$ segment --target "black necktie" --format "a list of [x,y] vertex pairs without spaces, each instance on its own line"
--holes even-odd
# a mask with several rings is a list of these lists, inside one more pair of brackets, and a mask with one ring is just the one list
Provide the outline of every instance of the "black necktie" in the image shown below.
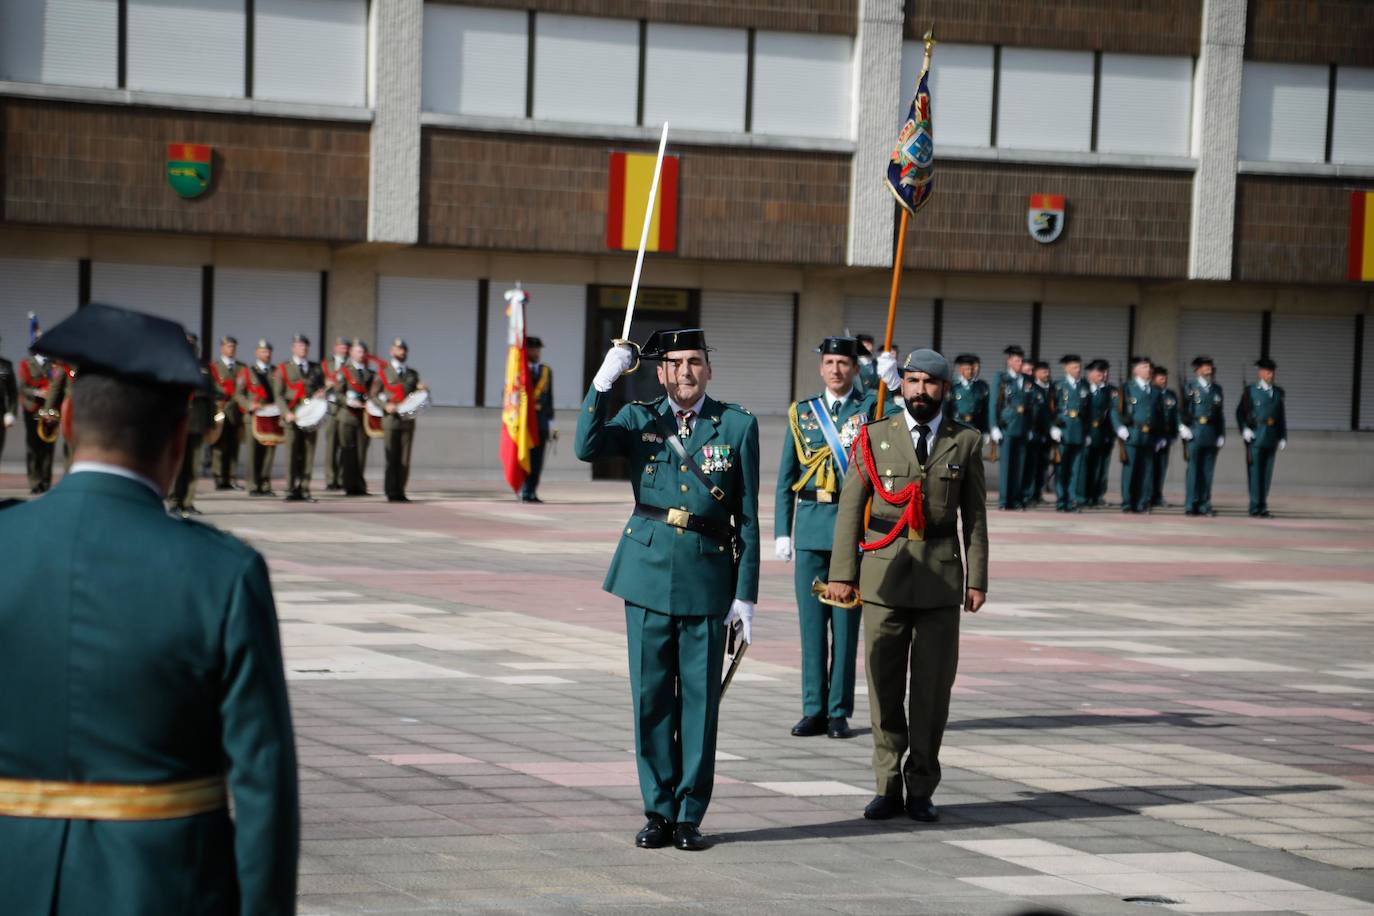
[[919,464],[923,467],[926,465],[928,457],[927,437],[931,431],[929,425],[919,424],[916,427],[918,435],[916,446],[916,452]]
[[841,404],[839,400],[831,401],[829,409],[832,419],[838,420],[839,412]]

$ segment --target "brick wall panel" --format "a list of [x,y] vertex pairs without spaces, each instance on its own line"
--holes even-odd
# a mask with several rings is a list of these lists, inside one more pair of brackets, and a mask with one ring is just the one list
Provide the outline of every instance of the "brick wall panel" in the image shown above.
[[451,0],[462,5],[618,18],[694,25],[854,35],[857,28],[857,0],[809,0],[805,3],[780,3],[775,0]]
[[1241,175],[1237,188],[1235,275],[1237,280],[1291,283],[1346,283],[1351,195],[1352,190],[1374,190],[1374,181],[1338,182]]
[[906,0],[906,36],[919,39],[933,22],[937,39],[959,42],[1016,46],[1173,55],[1196,55],[1200,49],[1202,0],[1056,0],[1052,3],[1021,0]]
[[[937,169],[937,188],[931,202],[910,224],[905,264],[912,269],[1146,278],[1179,278],[1186,277],[1191,203],[1191,176],[1183,173],[1152,171],[1052,168],[944,161]],[[1047,246],[1030,237],[1026,222],[1031,193],[1064,194],[1068,217],[1061,239]]]
[[1367,0],[1322,0],[1318,2],[1297,2],[1293,0],[1249,0],[1246,57],[1257,60],[1279,62],[1337,64],[1368,67],[1374,66],[1374,4]]
[[[216,234],[220,235],[360,241],[366,236],[369,138],[367,126],[319,122],[289,124],[273,119],[6,99],[0,102],[3,148],[1,218],[21,223]],[[214,182],[210,194],[189,201],[178,197],[166,183],[165,147],[174,141],[211,144],[214,152]]]

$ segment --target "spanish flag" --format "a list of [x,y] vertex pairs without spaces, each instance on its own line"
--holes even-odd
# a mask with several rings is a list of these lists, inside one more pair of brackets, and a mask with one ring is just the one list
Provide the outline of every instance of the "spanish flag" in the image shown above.
[[[610,157],[609,188],[606,241],[609,249],[637,251],[643,228],[643,221],[657,156],[651,153],[612,153]],[[665,156],[645,251],[675,252],[678,194],[678,156]]]
[[1374,191],[1354,191],[1351,197],[1351,213],[1348,264],[1348,279],[1357,282],[1374,282]]
[[540,443],[535,414],[535,404],[530,395],[531,388],[526,350],[525,319],[525,308],[528,302],[528,295],[518,286],[504,294],[508,302],[509,330],[509,343],[506,378],[503,396],[502,425],[500,452],[505,478],[514,491],[519,492],[531,468],[530,451]]

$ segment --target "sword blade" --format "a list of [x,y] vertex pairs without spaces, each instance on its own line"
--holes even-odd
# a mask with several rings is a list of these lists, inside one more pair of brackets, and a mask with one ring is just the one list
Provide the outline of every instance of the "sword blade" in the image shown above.
[[665,121],[663,125],[658,152],[647,203],[629,296],[627,301],[626,312],[620,339],[629,341],[629,337],[646,247],[655,205],[661,170],[665,152],[669,124]]

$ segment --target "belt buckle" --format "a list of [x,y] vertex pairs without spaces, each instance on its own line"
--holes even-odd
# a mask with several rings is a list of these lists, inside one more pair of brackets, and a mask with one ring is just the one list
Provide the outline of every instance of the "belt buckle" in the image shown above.
[[687,528],[690,517],[690,513],[685,510],[671,508],[667,510],[666,522],[672,526],[683,529]]
[[816,491],[816,502],[821,503],[829,503],[833,502],[833,495],[830,491],[817,489]]
[[1207,425],[1210,419],[1206,417],[1199,417],[1198,421],[1200,425]]
[[724,490],[717,485],[711,488],[710,493],[715,500],[719,501],[723,501],[726,495]]

